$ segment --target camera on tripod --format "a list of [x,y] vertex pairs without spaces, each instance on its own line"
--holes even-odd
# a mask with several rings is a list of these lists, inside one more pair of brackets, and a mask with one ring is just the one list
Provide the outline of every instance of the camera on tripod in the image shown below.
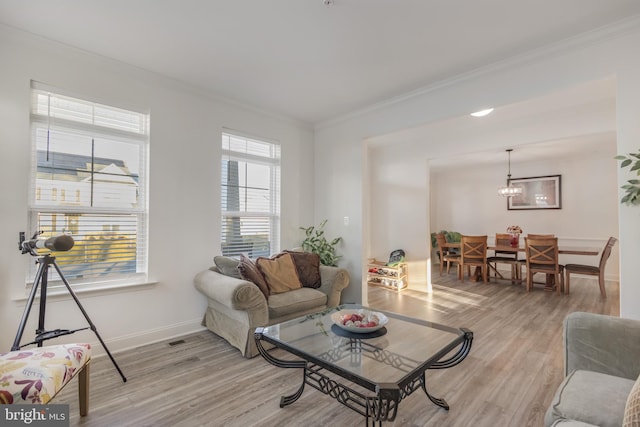
[[[41,249],[47,249],[51,251],[69,251],[74,245],[74,239],[69,235],[63,234],[46,239],[39,237],[43,231],[38,231],[27,241],[24,232],[19,232],[19,249],[23,255],[27,253],[37,257],[36,262],[38,268],[31,289],[11,350],[16,351],[25,346],[35,344],[40,348],[44,341],[88,329],[93,331],[105,350],[124,382],[127,382],[126,378],[105,344],[93,323],[57,264],[55,256],[46,255],[40,256],[36,250]],[[45,330],[45,319],[49,268],[53,268],[89,324],[89,326],[72,330],[68,329]],[[21,341],[36,294],[40,288],[39,314],[38,325],[34,341],[21,346]]]
[[36,231],[30,240],[26,240],[25,236],[25,232],[19,232],[19,249],[22,254],[30,253],[33,256],[39,256],[37,249],[47,249],[51,251],[68,251],[74,247],[74,239],[69,235],[63,234],[46,239],[38,237],[44,232],[40,231]]

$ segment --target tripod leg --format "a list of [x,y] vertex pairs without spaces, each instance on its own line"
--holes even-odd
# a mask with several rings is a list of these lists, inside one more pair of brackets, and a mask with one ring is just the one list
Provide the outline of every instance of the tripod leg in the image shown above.
[[[48,265],[52,260],[52,258],[47,257],[38,260],[43,267],[43,273],[41,277],[41,286],[40,284],[41,293],[39,305],[39,317],[38,328],[36,331],[36,336],[38,337],[46,331],[45,326],[46,301],[47,297],[48,275]],[[42,340],[37,338],[37,346],[42,348]]]
[[11,351],[16,351],[20,349],[20,341],[21,341],[25,326],[31,310],[37,290],[43,276],[47,269],[47,264],[43,263],[40,263],[33,283],[31,291],[26,304],[25,309],[18,328],[14,342],[12,346]]
[[53,265],[66,287],[69,293],[72,297],[80,310],[89,324],[91,329],[95,334],[104,349],[120,375],[123,381],[126,382],[127,380],[123,373],[108,349],[105,344],[98,332],[96,327],[93,323],[66,279],[63,274],[59,267],[55,261],[53,261]]

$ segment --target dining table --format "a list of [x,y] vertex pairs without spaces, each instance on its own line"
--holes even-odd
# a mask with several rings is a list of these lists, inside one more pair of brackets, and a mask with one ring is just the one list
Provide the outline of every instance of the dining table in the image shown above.
[[[598,248],[567,246],[559,246],[558,251],[559,254],[577,255],[589,255],[594,256],[599,255],[600,249]],[[503,245],[488,245],[486,250],[492,250],[501,252],[524,253],[525,251],[525,247],[521,246],[516,247]],[[461,242],[447,242],[443,247],[454,249],[461,249]]]
[[[568,246],[558,246],[558,254],[573,255],[578,255],[595,256],[599,254],[600,248]],[[491,250],[506,253],[525,253],[525,246],[496,245],[487,245],[487,250]],[[554,279],[553,275],[548,274],[545,286],[545,290],[551,290],[554,285],[553,279]],[[448,242],[443,246],[449,249],[461,249],[461,242]],[[472,278],[473,281],[479,281],[481,277],[480,267],[477,267]]]

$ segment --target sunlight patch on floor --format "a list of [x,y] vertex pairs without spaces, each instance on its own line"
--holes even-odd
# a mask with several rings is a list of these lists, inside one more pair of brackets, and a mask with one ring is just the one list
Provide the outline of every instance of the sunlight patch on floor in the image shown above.
[[444,312],[453,309],[459,309],[463,307],[483,307],[488,297],[475,293],[440,285],[434,284],[432,292],[426,292],[412,289],[410,292],[406,292],[401,296],[404,296],[428,303],[432,309],[439,309]]

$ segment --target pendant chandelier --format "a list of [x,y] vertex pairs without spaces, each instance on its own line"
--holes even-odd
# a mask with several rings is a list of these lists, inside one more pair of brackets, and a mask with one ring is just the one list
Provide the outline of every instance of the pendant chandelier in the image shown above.
[[506,186],[502,186],[498,188],[498,194],[505,197],[511,197],[522,194],[522,188],[518,186],[513,186],[510,182],[511,178],[510,167],[510,157],[512,149],[507,149],[508,157],[508,167],[507,184]]

